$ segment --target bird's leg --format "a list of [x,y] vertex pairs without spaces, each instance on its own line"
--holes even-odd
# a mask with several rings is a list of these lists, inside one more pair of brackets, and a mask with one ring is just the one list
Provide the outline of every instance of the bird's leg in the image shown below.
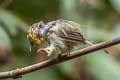
[[69,50],[68,51],[68,56],[70,56],[71,52],[72,54],[73,48],[73,47]]
[[62,57],[63,55],[61,54],[63,54],[59,46],[57,45],[55,46],[56,50],[59,54],[58,56]]
[[43,52],[47,53],[47,56],[49,56],[53,53],[51,52],[50,51],[48,48],[41,48],[37,50],[38,53]]
[[58,60],[60,60],[63,56],[64,55],[60,54],[57,56]]
[[46,48],[41,48],[37,50],[37,53],[42,52],[46,52],[47,54],[49,50]]
[[72,51],[71,51],[66,54],[69,56],[70,56],[70,55]]
[[62,59],[63,55],[62,56],[62,51],[61,51],[59,46],[57,45],[56,44],[55,48],[58,53],[57,59],[58,61]]
[[66,57],[68,54],[59,54],[57,57],[58,62],[59,61]]
[[39,52],[43,52],[47,53],[47,56],[51,56],[54,50],[54,46],[52,45],[51,45],[46,48],[41,48],[36,51]]

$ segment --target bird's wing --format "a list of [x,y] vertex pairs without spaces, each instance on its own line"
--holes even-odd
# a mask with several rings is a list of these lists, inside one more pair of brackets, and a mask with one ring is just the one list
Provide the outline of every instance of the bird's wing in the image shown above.
[[85,39],[81,33],[80,30],[80,25],[72,21],[61,20],[59,23],[60,24],[59,27],[60,28],[58,32],[60,32],[59,35],[59,36],[67,41],[74,43],[80,43],[81,45],[81,43],[85,44]]
[[79,33],[78,32],[74,32],[70,31],[72,32],[66,32],[66,34],[65,35],[61,35],[59,36],[67,41],[74,43],[80,43],[81,45],[81,43],[84,44],[85,44],[85,40],[83,36]]

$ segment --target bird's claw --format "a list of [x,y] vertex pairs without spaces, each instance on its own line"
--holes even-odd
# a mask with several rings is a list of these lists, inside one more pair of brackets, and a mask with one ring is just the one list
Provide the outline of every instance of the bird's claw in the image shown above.
[[46,48],[41,48],[37,50],[37,53],[43,52],[47,53],[47,56],[50,56],[52,54],[48,51],[50,50]]
[[48,53],[48,49],[45,48],[41,48],[37,50],[37,53],[41,52],[45,52]]

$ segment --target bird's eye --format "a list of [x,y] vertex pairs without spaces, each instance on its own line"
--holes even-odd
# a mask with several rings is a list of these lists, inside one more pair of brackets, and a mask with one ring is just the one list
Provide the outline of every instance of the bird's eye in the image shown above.
[[39,29],[44,27],[40,24],[37,25],[37,26]]
[[38,24],[38,28],[42,28],[41,24]]
[[39,29],[40,28],[44,28],[45,24],[44,25],[43,21],[40,21],[38,24]]

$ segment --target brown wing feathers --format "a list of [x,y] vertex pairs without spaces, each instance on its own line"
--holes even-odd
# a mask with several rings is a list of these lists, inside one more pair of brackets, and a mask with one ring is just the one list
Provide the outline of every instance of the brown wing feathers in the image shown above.
[[[64,32],[61,32],[62,35],[59,36],[63,38],[66,40],[73,43],[80,43],[80,44],[86,44],[87,43],[87,44],[95,45],[96,43],[83,37],[83,35],[80,33],[79,28],[77,28],[79,25],[78,24],[74,23],[74,25],[73,24],[71,24],[71,22],[64,21],[66,22],[66,25],[63,27],[64,29],[63,30]],[[76,28],[71,28],[70,26],[67,25],[67,23],[72,25],[73,27],[76,27]],[[110,53],[107,50],[103,49],[106,53]],[[64,28],[64,27],[68,27],[69,28],[69,30],[66,29],[66,28]],[[63,35],[63,34],[65,34]],[[77,27],[76,26],[77,26]],[[65,29],[65,30],[64,29]],[[78,29],[78,30],[77,30]]]
[[85,39],[84,38],[80,33],[71,31],[70,32],[66,32],[66,35],[63,35],[59,36],[70,42],[78,43],[82,44],[80,43],[85,44]]

